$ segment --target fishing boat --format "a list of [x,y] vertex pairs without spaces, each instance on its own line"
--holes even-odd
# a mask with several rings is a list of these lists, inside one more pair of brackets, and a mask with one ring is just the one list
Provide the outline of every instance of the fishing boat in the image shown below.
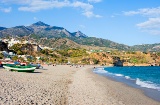
[[39,67],[43,68],[40,64],[29,64],[29,66],[37,67],[35,68],[37,69],[41,68]]
[[33,71],[37,68],[36,67],[30,66],[23,66],[12,64],[7,64],[2,66],[4,67],[4,68],[11,71],[24,72],[35,72]]

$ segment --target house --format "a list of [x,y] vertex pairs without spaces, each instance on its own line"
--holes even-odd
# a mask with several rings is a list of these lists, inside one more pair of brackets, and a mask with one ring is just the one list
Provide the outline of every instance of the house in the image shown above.
[[37,44],[26,44],[28,45],[25,45],[20,49],[23,50],[29,51],[27,50],[31,51],[38,52],[42,50]]
[[14,45],[15,44],[20,43],[20,41],[13,38],[9,41],[8,42],[8,47],[10,47]]
[[34,51],[38,52],[42,50],[37,44],[32,44],[33,46],[33,51]]

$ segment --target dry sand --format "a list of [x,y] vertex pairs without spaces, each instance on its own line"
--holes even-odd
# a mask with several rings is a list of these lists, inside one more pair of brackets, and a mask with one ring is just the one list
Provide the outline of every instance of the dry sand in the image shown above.
[[142,94],[142,92],[137,89],[132,88],[124,85],[124,84],[110,80],[106,78],[93,73],[90,69],[94,67],[92,66],[78,67],[79,68],[73,67],[68,66],[70,65],[63,65],[53,66],[49,65],[51,66],[44,66],[44,69],[38,69],[33,73],[27,73],[13,72],[7,71],[3,69],[0,69],[0,105],[32,105],[30,104],[37,105],[160,105],[160,103],[153,100],[149,98]]

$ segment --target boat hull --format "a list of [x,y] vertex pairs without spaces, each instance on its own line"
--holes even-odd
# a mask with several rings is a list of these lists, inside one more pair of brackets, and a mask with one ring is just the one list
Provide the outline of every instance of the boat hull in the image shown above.
[[33,71],[37,68],[35,67],[27,66],[23,66],[9,65],[4,65],[3,67],[8,70],[12,71],[23,72],[35,72]]

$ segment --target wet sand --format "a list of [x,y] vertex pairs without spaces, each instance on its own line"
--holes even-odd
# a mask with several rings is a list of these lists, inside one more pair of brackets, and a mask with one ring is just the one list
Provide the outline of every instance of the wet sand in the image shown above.
[[102,76],[95,74],[91,70],[94,66],[75,67],[67,65],[47,66],[47,65],[42,69],[38,69],[33,73],[27,73],[13,72],[7,71],[3,69],[0,69],[0,105],[19,105],[17,104],[24,105],[67,105],[160,105],[160,103],[153,100],[145,96],[140,90],[129,87],[121,83],[113,81]]

